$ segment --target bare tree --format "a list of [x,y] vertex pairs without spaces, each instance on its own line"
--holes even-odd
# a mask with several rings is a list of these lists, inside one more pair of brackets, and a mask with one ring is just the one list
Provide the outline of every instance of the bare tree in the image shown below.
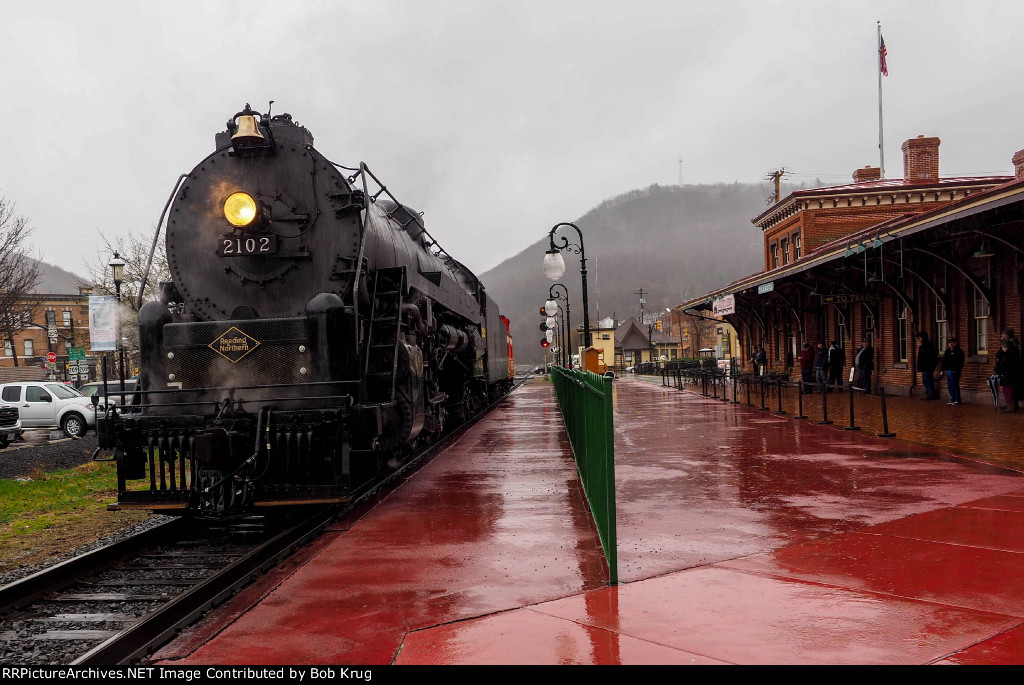
[[[153,248],[152,236],[136,232],[111,237],[99,231],[100,243],[97,247],[95,260],[89,260],[86,265],[90,283],[84,284],[94,287],[97,294],[116,295],[116,288],[109,264],[115,252],[125,262],[123,279],[120,290],[122,305],[137,313],[138,308],[139,292],[145,276],[151,248]],[[142,303],[158,298],[160,290],[160,282],[171,280],[163,240],[157,240],[150,271],[145,281]]]
[[18,367],[18,356],[13,334],[22,328],[22,312],[32,310],[38,303],[33,292],[40,280],[39,259],[29,254],[28,239],[33,231],[25,218],[16,214],[14,203],[0,195],[0,335],[11,351],[14,365]]

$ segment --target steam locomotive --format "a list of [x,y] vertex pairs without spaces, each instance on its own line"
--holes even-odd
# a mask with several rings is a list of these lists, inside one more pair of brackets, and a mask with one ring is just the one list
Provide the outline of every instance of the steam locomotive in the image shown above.
[[441,248],[428,232],[420,213],[399,202],[364,163],[351,169],[333,163],[314,148],[312,134],[287,115],[258,114],[246,104],[215,137],[215,149],[176,186],[166,214],[166,255],[172,281],[161,285],[159,301],[148,302],[139,309],[140,370],[138,388],[130,404],[108,404],[97,425],[100,449],[112,450],[117,466],[118,506],[217,516],[253,511],[254,507],[342,502],[416,449],[433,442],[511,388],[513,363],[508,321],[475,275]]

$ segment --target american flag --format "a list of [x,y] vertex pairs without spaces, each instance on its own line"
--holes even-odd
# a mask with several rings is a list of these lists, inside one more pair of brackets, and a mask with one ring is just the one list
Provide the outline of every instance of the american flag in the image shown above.
[[887,52],[884,41],[880,34],[879,36],[880,40],[879,51],[879,65],[881,74],[887,76],[888,74],[886,60]]

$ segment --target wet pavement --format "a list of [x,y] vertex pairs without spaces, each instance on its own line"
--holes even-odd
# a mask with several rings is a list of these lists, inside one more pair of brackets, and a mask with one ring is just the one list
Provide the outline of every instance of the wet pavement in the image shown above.
[[[878,438],[868,429],[848,431],[629,378],[614,382],[620,585],[608,588],[597,536],[586,514],[550,384],[541,380],[518,389],[502,406],[363,517],[342,524],[271,578],[162,651],[157,658],[172,663],[510,664],[907,663],[1024,663],[1024,479],[1020,474],[902,438]],[[988,420],[1016,419],[1020,415],[995,416],[989,408]],[[919,402],[928,411],[940,404]]]

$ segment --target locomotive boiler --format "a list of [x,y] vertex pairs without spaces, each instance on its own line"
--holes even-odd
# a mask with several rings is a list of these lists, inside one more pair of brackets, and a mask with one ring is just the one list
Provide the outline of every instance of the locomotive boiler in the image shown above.
[[165,221],[165,246],[171,281],[161,284],[161,297],[139,310],[140,367],[138,389],[130,405],[107,407],[97,426],[101,449],[113,450],[118,472],[118,506],[218,515],[251,511],[254,507],[346,501],[357,490],[416,449],[434,441],[511,388],[511,346],[507,321],[476,276],[439,246],[417,211],[400,203],[363,163],[348,169],[332,162],[314,148],[312,134],[287,115],[259,114],[246,105],[215,138],[215,150],[186,175],[174,192]]

